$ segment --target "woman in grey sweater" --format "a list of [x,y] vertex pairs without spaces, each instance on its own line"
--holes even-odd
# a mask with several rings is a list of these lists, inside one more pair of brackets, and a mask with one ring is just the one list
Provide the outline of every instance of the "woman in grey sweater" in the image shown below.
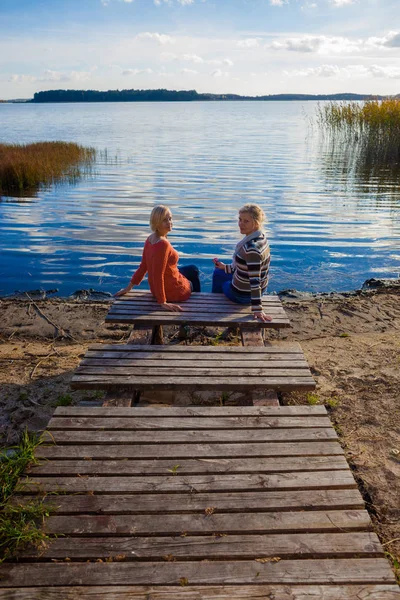
[[262,294],[267,290],[270,259],[270,249],[266,235],[262,228],[265,217],[263,210],[256,204],[246,204],[239,211],[238,223],[240,231],[245,237],[237,244],[234,252],[232,264],[227,265],[217,259],[213,259],[215,266],[213,280],[212,293],[222,293],[233,302],[251,305],[254,317],[261,321],[271,321],[271,317],[263,312],[261,300]]

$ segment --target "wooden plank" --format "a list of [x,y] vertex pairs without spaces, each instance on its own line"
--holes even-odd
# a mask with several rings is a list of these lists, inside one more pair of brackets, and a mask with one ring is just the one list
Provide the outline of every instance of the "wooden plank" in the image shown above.
[[133,445],[128,442],[124,445],[114,445],[106,443],[101,445],[88,445],[78,438],[76,445],[41,445],[36,448],[35,453],[36,458],[65,459],[79,458],[104,459],[152,459],[165,458],[182,460],[189,456],[193,459],[199,458],[214,459],[233,457],[239,458],[258,457],[266,459],[270,457],[276,457],[295,456],[315,457],[322,456],[335,456],[344,454],[343,450],[337,440],[318,442],[275,443],[271,442],[259,443],[211,444],[207,443],[197,444],[153,444]]
[[142,369],[148,367],[159,370],[165,373],[167,370],[192,369],[199,373],[204,369],[210,369],[210,372],[218,370],[222,375],[234,369],[243,375],[248,369],[250,373],[257,369],[261,369],[274,372],[277,369],[309,369],[306,360],[298,357],[294,359],[272,360],[247,360],[245,363],[239,360],[218,360],[212,357],[204,360],[200,360],[192,357],[185,357],[181,355],[173,360],[172,356],[168,361],[164,357],[160,360],[151,355],[142,359],[137,357],[133,358],[120,358],[116,356],[108,358],[102,358],[87,356],[80,363],[80,367],[100,367],[106,369],[118,367],[127,368],[126,371],[130,372],[132,367],[138,367]]
[[143,352],[148,350],[150,352],[177,353],[181,352],[187,354],[192,352],[197,353],[212,353],[225,355],[230,353],[251,354],[260,354],[289,352],[304,355],[299,343],[295,342],[270,342],[263,347],[248,347],[244,348],[240,346],[196,346],[176,345],[164,346],[160,345],[146,346],[135,344],[126,344],[122,345],[112,344],[92,344],[88,350],[96,350],[112,352]]
[[43,530],[49,534],[58,534],[78,536],[97,535],[125,535],[146,536],[150,535],[167,536],[194,535],[217,534],[243,535],[247,533],[275,533],[328,532],[336,533],[340,532],[367,531],[372,528],[368,513],[365,509],[358,511],[333,511],[327,512],[309,511],[302,513],[297,512],[240,514],[240,518],[235,514],[215,513],[209,516],[193,514],[167,515],[162,514],[158,516],[152,515],[88,515],[48,516],[43,525]]
[[46,587],[44,593],[43,588],[33,587],[18,589],[7,588],[0,591],[0,600],[67,600],[129,600],[265,600],[269,599],[280,600],[400,600],[400,591],[397,585],[352,584],[354,585],[304,585],[292,587],[279,585],[223,586],[187,586],[183,587],[169,586],[128,586],[58,587],[54,588]]
[[62,490],[69,493],[86,493],[90,492],[109,493],[160,493],[211,492],[240,490],[245,491],[291,489],[327,489],[352,488],[357,486],[349,470],[330,471],[259,474],[228,474],[185,476],[172,476],[168,477],[150,476],[131,477],[127,476],[104,477],[100,476],[64,477],[48,477],[20,478],[18,491],[33,493],[38,492],[49,492],[53,490]]
[[233,432],[228,430],[202,430],[188,431],[184,430],[164,431],[158,431],[156,436],[150,431],[138,431],[133,435],[128,431],[68,431],[56,430],[50,434],[44,431],[43,439],[51,442],[69,444],[73,443],[88,444],[92,443],[123,444],[155,444],[176,443],[197,444],[211,442],[224,443],[222,442],[233,443],[269,442],[279,441],[284,442],[293,442],[331,440],[337,440],[337,435],[333,428],[309,428],[307,429],[271,429],[267,431],[263,430],[237,430]]
[[[178,378],[183,377],[194,377],[198,379],[205,378],[212,378],[216,376],[221,380],[225,378],[230,378],[246,379],[250,380],[254,378],[282,378],[311,377],[308,367],[298,368],[280,368],[273,366],[266,368],[254,368],[251,366],[246,366],[242,368],[235,368],[223,367],[217,364],[213,368],[207,367],[203,367],[200,362],[198,366],[192,365],[187,367],[183,366],[177,366],[172,369],[169,365],[157,364],[151,367],[139,366],[132,366],[119,367],[112,364],[109,366],[102,365],[98,366],[85,365],[80,365],[76,372],[79,376],[88,375],[98,375],[106,377],[110,376],[114,378],[120,377],[140,377],[144,378],[147,375],[155,379],[159,379],[167,377],[172,373]],[[230,380],[231,386],[235,388],[235,381]]]
[[78,599],[83,600],[266,600],[270,599],[277,600],[400,600],[400,589],[396,584],[390,585],[363,584],[346,585],[299,585],[293,586],[279,585],[221,586],[147,586],[95,586],[91,587],[83,586],[53,587],[5,588],[0,593],[0,600],[74,600]]
[[118,585],[178,585],[183,580],[189,584],[225,585],[268,584],[321,584],[333,581],[337,584],[351,583],[372,584],[394,583],[394,577],[387,560],[379,558],[362,558],[364,559],[286,560],[264,564],[254,561],[178,562],[156,562],[68,563],[9,564],[0,566],[0,587],[16,587],[31,586],[33,581],[38,586],[51,585],[55,586],[78,585],[98,585],[99,581],[104,585],[110,585],[118,581]]
[[[268,557],[278,556],[286,559],[305,558],[343,558],[384,556],[384,552],[376,534],[371,532],[354,532],[350,533],[323,533],[254,535],[210,536],[149,537],[117,537],[75,538],[61,537],[53,539],[41,557],[47,559],[63,559],[68,556],[71,560],[86,559],[107,558],[111,556],[124,555],[127,560],[163,560],[167,556],[174,560],[184,560],[225,559],[238,560],[255,559],[261,556]],[[18,555],[24,559],[37,557],[37,549],[29,549]]]
[[224,429],[228,430],[245,429],[264,429],[315,428],[331,428],[331,423],[327,415],[316,417],[250,417],[252,416],[217,418],[213,420],[205,420],[201,417],[196,417],[183,419],[166,416],[162,419],[154,419],[150,417],[99,417],[95,418],[89,417],[66,417],[55,415],[49,422],[48,429],[52,430],[59,429],[71,430],[75,429],[128,430],[153,430],[172,429],[177,430],[188,429],[192,430],[207,429]]
[[[221,293],[219,294],[207,292],[193,292],[188,300],[185,301],[186,304],[202,302],[200,303],[217,303],[221,305],[223,304],[229,307],[235,306]],[[153,295],[148,291],[135,289],[134,291],[129,292],[122,297],[114,299],[112,307],[119,302],[132,301],[136,301],[143,300],[147,303],[151,302],[152,303],[157,304],[157,303]],[[278,294],[266,294],[262,296],[262,303],[277,302],[281,303],[281,301]]]
[[[241,339],[243,346],[259,346],[264,347],[264,342],[261,329],[255,330],[249,330],[244,328],[240,328]],[[269,313],[269,308],[268,311]]]
[[[153,390],[161,389],[166,390],[216,390],[232,390],[232,381],[229,377],[223,378],[215,378],[208,376],[194,378],[186,374],[185,376],[161,377],[156,381],[154,376],[125,376],[121,384],[121,376],[99,376],[87,374],[77,374],[72,377],[71,385],[72,389],[81,389],[94,390],[103,389],[107,390],[123,385],[126,389]],[[316,385],[313,379],[309,376],[283,377],[252,377],[251,381],[245,377],[234,379],[234,389],[247,391],[253,387],[280,389],[286,391],[300,390],[311,391],[315,389]]]
[[[227,316],[231,319],[239,319],[249,315],[253,316],[250,309],[245,310],[240,308],[228,311],[225,307],[215,306],[201,306],[186,305],[182,302],[180,305],[182,309],[179,314],[183,318],[191,318],[192,315],[208,319],[208,315],[211,314],[216,317],[217,321],[221,318]],[[131,306],[119,304],[109,311],[111,316],[119,316],[128,315],[134,318],[137,316],[156,316],[161,317],[165,315],[165,311],[158,304],[156,307],[142,306],[132,303]],[[282,307],[275,305],[269,305],[265,309],[266,313],[275,318],[287,319],[286,314]]]
[[57,407],[54,414],[55,416],[84,417],[111,417],[109,416],[128,417],[134,416],[141,417],[150,417],[154,418],[177,417],[181,418],[201,417],[206,420],[217,417],[266,416],[305,416],[309,417],[325,415],[328,414],[324,405],[307,406],[297,405],[295,406],[265,407],[234,406],[218,407],[190,406],[186,407],[174,406],[163,407],[160,409],[149,407],[121,408],[102,408],[80,407],[73,406],[67,407]]
[[[179,461],[179,475],[195,475],[205,473],[262,473],[307,471],[344,470],[348,467],[344,456],[330,457],[280,457],[267,459],[263,458],[217,459],[185,459]],[[170,459],[140,460],[136,459],[132,460],[121,459],[117,460],[49,460],[32,466],[29,470],[30,477],[41,475],[49,476],[54,475],[72,476],[89,474],[96,475],[161,475],[170,476],[173,466]]]
[[306,362],[304,357],[299,353],[284,353],[283,351],[276,353],[263,352],[261,348],[258,354],[246,352],[234,354],[221,351],[217,354],[216,353],[194,352],[186,353],[182,350],[174,352],[158,352],[152,351],[150,346],[142,347],[142,351],[128,352],[124,351],[124,346],[120,346],[120,350],[102,352],[93,350],[89,348],[85,355],[86,359],[139,360],[156,361],[164,361],[169,365],[177,361],[201,361],[201,363],[206,363],[211,361],[220,363],[251,362],[262,362],[262,364],[269,362],[288,361],[299,361]]
[[257,327],[277,329],[291,327],[289,320],[286,318],[275,318],[271,321],[263,322],[256,322],[252,314],[229,317],[231,316],[208,313],[203,315],[193,315],[181,312],[167,313],[166,311],[161,314],[154,314],[150,312],[144,315],[131,315],[127,314],[121,315],[108,314],[105,319],[106,322],[149,325],[175,325],[184,324],[207,325],[217,326],[221,324],[225,326],[245,325],[247,327]]
[[[330,490],[296,491],[285,490],[271,491],[267,490],[252,492],[230,492],[208,493],[156,494],[126,495],[122,494],[114,495],[68,495],[47,496],[44,500],[45,504],[53,509],[57,509],[57,515],[68,514],[139,514],[200,513],[204,516],[206,507],[215,507],[216,512],[222,512],[243,513],[244,506],[247,513],[258,512],[288,511],[297,509],[301,511],[316,510],[350,510],[365,509],[364,503],[357,488],[347,489]],[[12,499],[17,506],[31,500],[30,496],[15,495]]]

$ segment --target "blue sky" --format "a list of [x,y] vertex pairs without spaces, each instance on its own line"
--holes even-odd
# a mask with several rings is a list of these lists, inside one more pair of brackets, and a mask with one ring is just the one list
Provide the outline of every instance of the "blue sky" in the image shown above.
[[200,92],[259,94],[288,93],[329,93],[348,92],[382,94],[400,94],[400,0],[74,0],[0,0],[0,99],[31,98],[36,91],[50,89],[103,89],[146,88],[195,89]]

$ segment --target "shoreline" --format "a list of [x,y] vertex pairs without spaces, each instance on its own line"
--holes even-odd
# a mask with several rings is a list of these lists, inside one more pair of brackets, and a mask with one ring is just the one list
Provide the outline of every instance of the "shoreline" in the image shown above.
[[[267,295],[278,295],[281,300],[306,300],[324,298],[329,298],[333,299],[353,297],[361,295],[366,295],[380,291],[400,288],[400,277],[396,278],[371,278],[365,281],[360,288],[346,291],[316,292],[301,291],[294,288],[289,288],[276,292],[267,293]],[[102,290],[88,289],[77,290],[66,296],[58,296],[58,289],[43,290],[41,287],[33,290],[17,291],[13,293],[0,296],[0,302],[10,300],[21,300],[26,301],[35,300],[48,300],[92,302],[105,302],[113,300],[113,296],[110,292],[106,292]]]
[[[316,392],[311,394],[281,394],[281,404],[322,404],[326,406],[374,524],[400,582],[400,544],[400,309],[400,281],[391,284],[345,294],[324,294],[293,297],[292,293],[282,300],[293,328],[280,332],[268,331],[269,339],[300,341],[317,384]],[[86,301],[56,298],[31,301],[26,297],[18,299],[1,298],[2,318],[0,324],[0,432],[2,445],[8,447],[16,443],[25,427],[38,432],[46,426],[56,406],[83,404],[101,405],[103,393],[71,391],[69,384],[74,371],[90,343],[124,343],[131,332],[131,325],[105,324],[104,319],[111,301]],[[244,404],[249,400],[243,396],[202,395],[164,392],[156,397],[144,396],[141,405],[157,407],[161,402],[179,405],[221,405]],[[193,345],[239,344],[239,339],[227,331],[210,327],[191,327],[186,342]],[[170,344],[180,343],[177,326],[165,327],[165,336]],[[149,343],[150,330],[137,330],[135,343]]]

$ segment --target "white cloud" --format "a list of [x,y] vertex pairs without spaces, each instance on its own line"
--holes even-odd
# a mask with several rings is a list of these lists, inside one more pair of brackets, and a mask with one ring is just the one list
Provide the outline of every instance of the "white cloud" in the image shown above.
[[155,41],[161,45],[167,44],[170,43],[175,43],[175,39],[172,37],[168,35],[155,32],[154,33],[148,32],[142,32],[137,35],[136,38],[140,40],[151,40]]
[[197,74],[197,71],[195,70],[184,68],[180,70],[180,72],[185,75],[188,75]]
[[[195,64],[208,64],[218,66],[226,65],[225,66],[231,67],[235,64],[231,59],[227,58],[221,59],[206,59],[198,55],[194,54],[184,54],[181,59],[188,62],[192,62]],[[174,55],[172,55],[176,61],[180,58]]]
[[9,80],[10,82],[19,84],[23,83],[46,82],[65,82],[76,81],[76,82],[89,80],[92,75],[95,68],[89,72],[81,72],[75,71],[67,72],[63,72],[51,70],[45,70],[41,76],[37,76],[21,74],[13,74]]
[[184,54],[182,58],[186,61],[195,63],[196,64],[201,64],[205,62],[203,58],[200,56],[193,54]]
[[355,0],[331,0],[331,4],[336,7],[340,7],[350,5],[355,3]]
[[377,78],[400,79],[400,67],[395,67],[391,66],[385,67],[377,65],[373,65],[368,68],[369,73],[374,77]]
[[283,5],[288,3],[288,0],[268,0],[270,1],[270,5],[275,6],[283,6]]
[[347,38],[330,36],[313,36],[305,35],[305,36],[294,38],[288,38],[275,41],[265,47],[277,50],[284,50],[303,53],[335,54],[360,52],[363,48],[364,41],[360,40],[351,40]]
[[[163,4],[171,5],[173,4],[172,0],[154,0],[154,4],[157,6],[161,6]],[[194,0],[177,0],[178,4],[185,6],[190,5],[194,3]]]
[[317,36],[313,37],[309,36],[304,36],[297,38],[288,38],[281,41],[276,41],[271,43],[270,47],[277,50],[284,49],[289,51],[302,52],[316,52],[320,48],[324,41],[324,36]]
[[340,67],[336,65],[325,64],[321,66],[303,69],[288,71],[284,71],[284,75],[290,77],[323,77],[321,78],[334,77],[344,79],[365,78],[367,77],[393,79],[400,79],[400,67],[375,65],[367,66],[359,64],[357,65],[350,65],[346,67]]
[[223,77],[228,77],[229,75],[229,73],[220,69],[216,69],[211,73],[212,77],[216,78]]
[[237,46],[239,47],[246,48],[254,48],[259,46],[259,39],[257,38],[246,38],[248,39],[241,40],[237,42]]
[[152,74],[153,72],[154,71],[150,68],[145,68],[147,69],[126,69],[122,71],[122,75],[127,76],[137,75],[144,74]]
[[390,31],[387,35],[381,38],[375,37],[371,37],[367,39],[366,44],[372,46],[377,46],[391,48],[400,48],[400,33],[395,31]]

